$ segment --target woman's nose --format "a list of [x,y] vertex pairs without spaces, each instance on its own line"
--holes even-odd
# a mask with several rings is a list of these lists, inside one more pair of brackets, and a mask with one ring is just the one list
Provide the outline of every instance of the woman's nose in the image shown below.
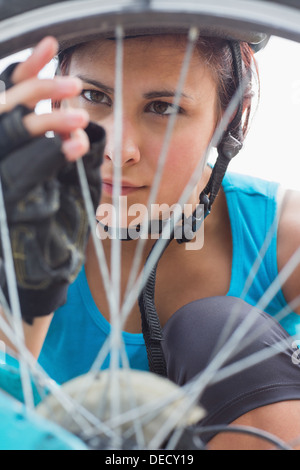
[[140,161],[140,151],[138,143],[138,139],[137,134],[133,126],[127,123],[123,123],[122,132],[122,140],[120,141],[113,130],[107,132],[107,142],[104,155],[105,159],[111,161],[114,166],[118,166],[123,167],[135,164]]

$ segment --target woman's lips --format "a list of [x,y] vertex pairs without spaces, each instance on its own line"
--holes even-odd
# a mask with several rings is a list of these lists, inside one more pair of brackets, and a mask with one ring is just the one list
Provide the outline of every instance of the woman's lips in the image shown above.
[[[143,188],[145,187],[143,186],[136,186],[132,185],[129,183],[122,183],[120,187],[120,195],[127,195]],[[113,186],[112,182],[104,181],[102,183],[102,190],[107,194],[111,196],[113,195]]]

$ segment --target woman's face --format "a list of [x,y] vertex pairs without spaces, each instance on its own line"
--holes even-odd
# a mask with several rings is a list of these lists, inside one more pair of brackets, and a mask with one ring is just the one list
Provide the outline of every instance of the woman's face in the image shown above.
[[[123,86],[122,153],[121,157],[122,173],[121,187],[123,196],[127,196],[127,204],[147,204],[152,184],[156,173],[158,160],[162,149],[169,118],[175,111],[173,102],[178,83],[186,47],[186,40],[170,36],[129,39],[124,40],[123,73]],[[210,141],[218,121],[217,84],[208,66],[204,64],[199,52],[195,49],[180,100],[178,113],[157,197],[156,203],[172,205],[177,202]],[[114,132],[116,127],[114,111],[116,103],[115,78],[115,64],[116,42],[109,40],[88,43],[76,50],[72,57],[69,70],[70,75],[80,77],[84,84],[84,90],[80,97],[72,101],[70,105],[87,109],[92,120],[97,122],[105,128],[107,135],[107,142],[102,170],[103,188],[101,203],[112,203],[112,184],[116,157]],[[200,182],[191,196],[191,202],[197,203],[201,184]]]

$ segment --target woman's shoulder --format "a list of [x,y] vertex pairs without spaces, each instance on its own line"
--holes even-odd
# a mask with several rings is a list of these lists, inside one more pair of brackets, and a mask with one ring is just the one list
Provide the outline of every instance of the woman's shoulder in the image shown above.
[[280,186],[278,182],[269,181],[255,176],[234,172],[227,172],[224,178],[223,183],[223,188],[226,193],[233,192],[239,194],[243,194],[253,196],[255,195],[260,196],[264,196],[268,198],[272,198],[276,197],[279,187]]
[[[295,268],[287,280],[283,288],[285,296],[290,302],[300,295],[299,281],[300,273],[300,254],[299,250],[300,244],[300,220],[299,216],[300,208],[300,191],[288,190],[285,194],[283,201],[282,210],[280,215],[278,231],[278,267],[280,271],[287,264],[289,260],[293,259]],[[295,309],[298,314],[300,314],[299,301]]]

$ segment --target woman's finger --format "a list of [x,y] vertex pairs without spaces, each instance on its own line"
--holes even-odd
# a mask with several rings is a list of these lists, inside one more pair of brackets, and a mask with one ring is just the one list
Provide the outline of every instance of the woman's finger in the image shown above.
[[0,112],[7,112],[11,110],[17,105],[22,104],[32,109],[33,109],[39,101],[50,99],[54,101],[59,101],[65,98],[76,96],[82,91],[82,81],[74,77],[56,77],[53,79],[45,79],[41,80],[36,78],[32,78],[20,83],[7,91],[5,98],[5,103],[0,105]]
[[62,136],[67,135],[79,128],[86,128],[89,122],[89,116],[86,111],[77,109],[69,109],[67,110],[53,111],[52,113],[39,115],[32,113],[28,115],[24,118],[24,125],[33,137],[36,137],[44,134],[48,131],[52,131]]
[[37,76],[40,71],[54,58],[58,51],[58,43],[56,39],[52,37],[46,37],[35,47],[33,51],[31,56],[25,61],[19,64],[14,71],[12,78],[13,83],[17,84],[21,82]]
[[90,145],[88,137],[86,133],[82,129],[78,129],[72,133],[71,137],[63,142],[62,146],[62,150],[66,157],[68,161],[73,161],[77,160],[83,156],[89,151]]

